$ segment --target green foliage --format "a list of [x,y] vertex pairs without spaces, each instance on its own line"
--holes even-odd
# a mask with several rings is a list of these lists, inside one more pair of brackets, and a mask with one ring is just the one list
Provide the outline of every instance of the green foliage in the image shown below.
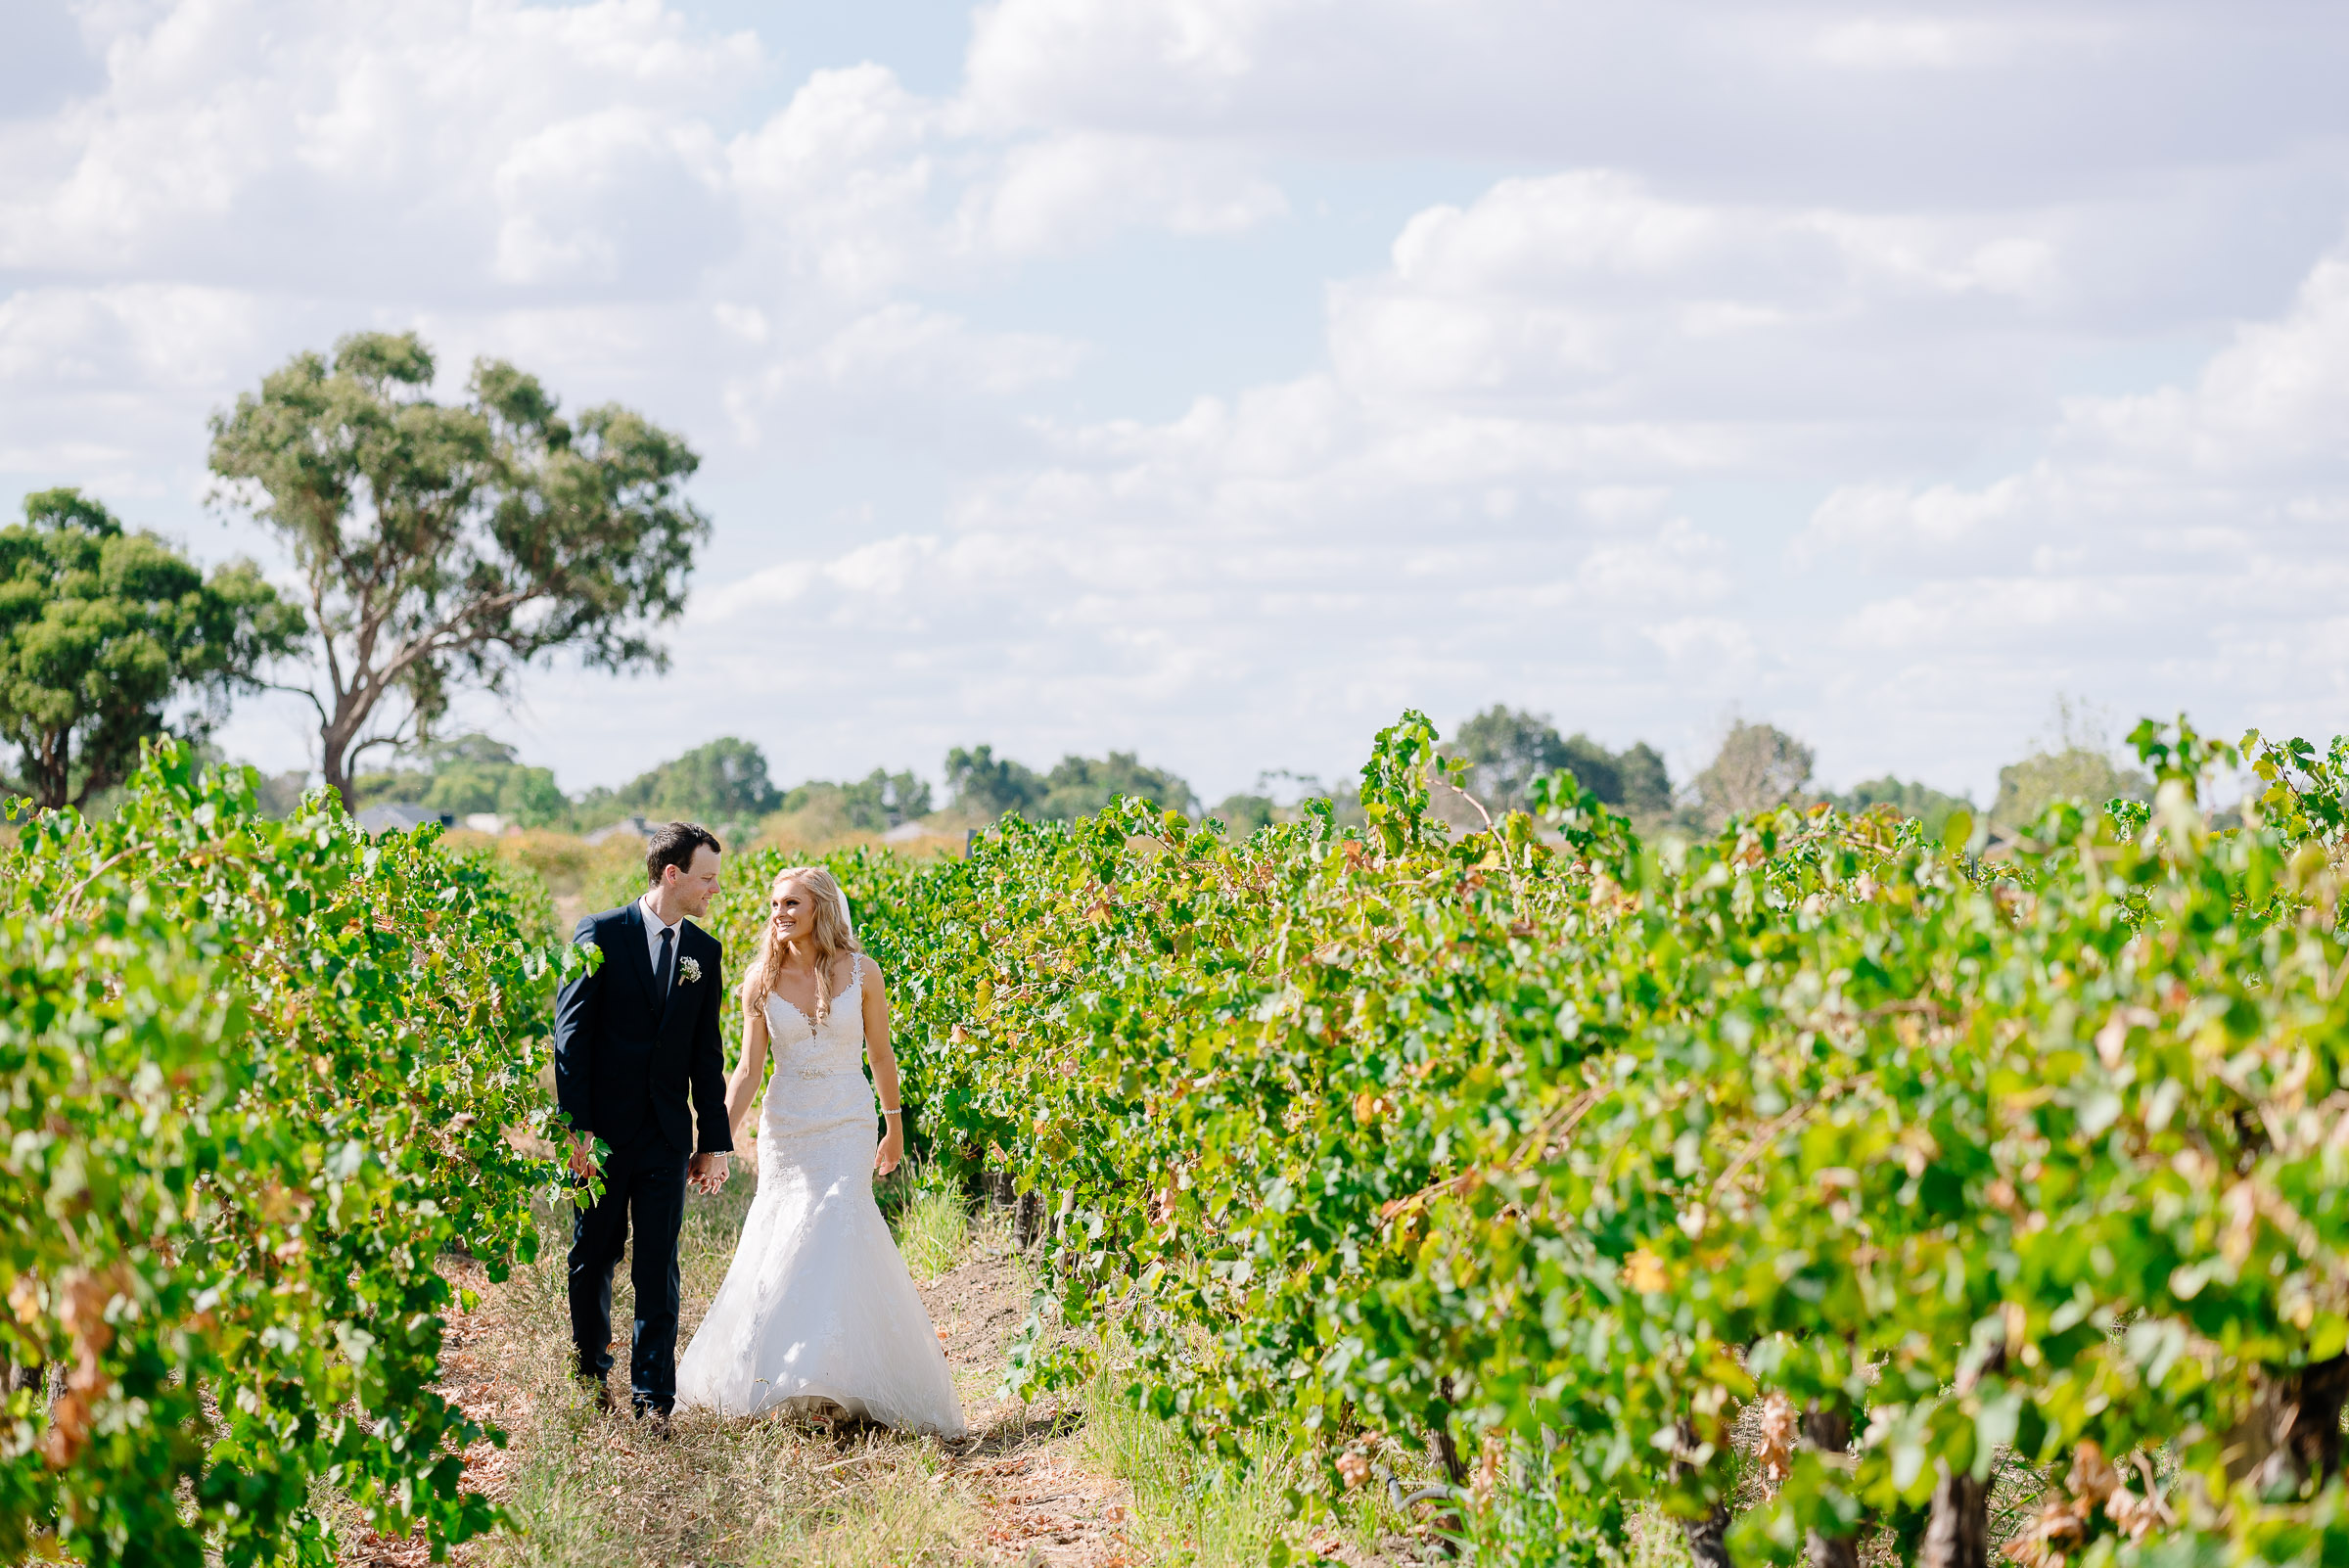
[[642,814],[717,824],[750,823],[777,808],[783,799],[769,778],[767,761],[758,745],[733,737],[720,737],[659,765],[615,792],[591,794],[581,805],[582,813],[592,816],[609,807]]
[[989,744],[967,749],[954,747],[944,760],[948,797],[956,808],[985,820],[1029,814],[1043,791],[1043,780],[1034,770],[1015,761],[995,758]]
[[1992,820],[2002,826],[2020,829],[2039,820],[2050,806],[2061,800],[2094,805],[2115,798],[2149,802],[2153,785],[2143,772],[2118,765],[2106,752],[2083,746],[2070,746],[2058,751],[2038,753],[2001,768],[1998,794],[1991,809]]
[[[1428,809],[1437,736],[1414,715],[1382,734],[1361,787],[1367,833],[1340,833],[1324,809],[1239,840],[1129,801],[1067,827],[1006,820],[962,859],[918,876],[878,856],[838,863],[894,982],[900,1059],[932,1160],[1010,1168],[1048,1198],[1050,1281],[1063,1318],[1121,1321],[1136,1346],[1135,1397],[1236,1460],[1267,1430],[1315,1457],[1306,1504],[1359,1479],[1339,1463],[1368,1431],[1406,1445],[1440,1432],[1464,1461],[1494,1453],[1507,1495],[1470,1522],[1479,1541],[1543,1538],[1552,1558],[1593,1557],[1633,1507],[1685,1520],[1733,1505],[1733,1548],[1748,1561],[1799,1553],[1806,1531],[1920,1530],[1943,1471],[1982,1476],[2001,1450],[2051,1478],[2061,1509],[2029,1529],[2098,1563],[2334,1561],[2349,1547],[2342,1488],[2321,1447],[2276,1436],[2337,1426],[2349,1313],[2349,948],[2336,927],[2349,750],[2244,743],[2267,787],[2238,831],[2213,832],[2196,805],[2204,773],[2232,757],[2183,726],[2141,729],[2140,752],[2161,779],[2150,812],[2050,807],[2007,863],[1986,867],[1906,822],[1819,806],[1767,809],[1698,843],[1648,849],[1589,789],[1551,777],[1531,795],[1559,837],[1544,843],[1522,814],[1456,841]],[[1748,1486],[1730,1423],[1753,1407],[1847,1412],[1848,1455],[1788,1445],[1773,1483]],[[1082,1337],[1022,1362],[1034,1381],[1084,1375]]]
[[410,765],[358,776],[353,782],[353,809],[378,801],[412,801],[436,812],[461,816],[492,812],[527,828],[567,827],[573,822],[573,805],[556,784],[551,769],[523,764],[515,748],[484,733],[474,732],[413,748],[404,761]]
[[300,352],[212,421],[211,467],[228,497],[283,535],[316,612],[323,654],[312,694],[320,721],[323,782],[347,796],[356,759],[372,748],[424,738],[459,683],[497,691],[529,661],[565,649],[591,667],[620,670],[665,665],[651,629],[681,612],[693,548],[709,535],[710,521],[682,495],[699,460],[681,438],[614,404],[567,419],[537,380],[500,361],[477,361],[462,404],[440,404],[430,395],[436,361],[416,334],[357,333],[339,342],[333,358]]
[[[24,785],[42,806],[81,805],[120,782],[137,760],[141,743],[164,733],[164,709],[175,697],[198,692],[217,697],[253,682],[255,669],[299,641],[304,624],[298,609],[281,601],[251,562],[236,561],[206,575],[152,531],[128,531],[104,506],[69,487],[28,494],[23,524],[0,529],[0,734],[17,747]],[[195,736],[206,728],[200,715],[182,727]]]
[[811,836],[829,838],[853,833],[880,834],[906,821],[927,816],[933,807],[930,784],[909,771],[891,773],[878,767],[864,779],[844,783],[809,781],[784,793],[778,810],[807,826]]
[[1960,810],[1970,814],[1976,810],[1969,797],[1948,795],[1922,783],[1903,781],[1888,774],[1881,778],[1863,782],[1844,793],[1827,797],[1837,809],[1849,815],[1860,815],[1878,806],[1889,806],[1901,815],[1914,817],[1922,823],[1926,838],[1938,840],[1952,817]]
[[1801,803],[1812,775],[1816,756],[1808,745],[1773,724],[1738,721],[1731,725],[1711,764],[1692,781],[1697,819],[1709,831],[1718,831],[1733,818],[1756,815],[1784,805]]
[[1260,828],[1284,819],[1283,813],[1271,797],[1260,794],[1240,793],[1228,797],[1211,809],[1208,814],[1222,823],[1232,836],[1244,839]]
[[1198,801],[1186,782],[1170,772],[1140,763],[1135,754],[1111,752],[1105,760],[1068,756],[1043,775],[1015,761],[995,758],[990,745],[950,751],[944,762],[949,795],[955,807],[986,821],[1016,815],[1032,821],[1069,821],[1098,813],[1123,795],[1135,797],[1192,816],[1199,811]]
[[1446,753],[1471,764],[1466,786],[1492,809],[1525,809],[1536,778],[1563,769],[1603,803],[1641,817],[1659,816],[1671,810],[1672,791],[1663,758],[1643,741],[1617,755],[1583,733],[1563,738],[1547,716],[1497,706],[1464,721]]
[[1618,798],[1604,802],[1642,821],[1660,818],[1672,809],[1673,790],[1663,757],[1643,741],[1614,756],[1620,791]]
[[1199,804],[1187,783],[1170,771],[1141,764],[1134,754],[1112,752],[1104,760],[1065,756],[1044,778],[1044,788],[1032,812],[1036,820],[1068,821],[1099,813],[1121,797],[1137,798],[1158,807],[1195,816]]
[[495,1510],[460,1485],[459,1451],[487,1434],[434,1391],[449,1289],[435,1262],[460,1243],[501,1278],[508,1259],[533,1252],[532,1187],[551,1189],[552,1166],[525,1157],[511,1135],[542,1131],[549,1112],[534,1083],[551,985],[581,956],[530,940],[535,917],[487,863],[449,858],[423,833],[372,842],[324,795],[282,824],[255,816],[251,770],[199,774],[183,746],[157,748],[115,820],[23,811],[0,862],[0,1279],[12,1311],[0,1320],[0,1360],[49,1369],[47,1387],[10,1388],[0,1458],[0,1555],[106,1563],[332,1563],[336,1550],[310,1501],[320,1483],[342,1491],[384,1532],[421,1529],[437,1550],[488,1529]]

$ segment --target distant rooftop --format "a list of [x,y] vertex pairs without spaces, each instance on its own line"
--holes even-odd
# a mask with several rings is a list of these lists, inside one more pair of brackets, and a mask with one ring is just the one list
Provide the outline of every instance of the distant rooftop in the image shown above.
[[392,832],[408,832],[427,822],[436,822],[445,827],[454,825],[454,814],[435,811],[420,804],[409,802],[393,802],[373,804],[357,813],[355,819],[362,830],[370,833]]

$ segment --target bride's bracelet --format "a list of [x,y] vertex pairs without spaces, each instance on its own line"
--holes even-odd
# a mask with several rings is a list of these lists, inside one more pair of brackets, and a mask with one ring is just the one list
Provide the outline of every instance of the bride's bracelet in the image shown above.
[[897,1116],[901,1114],[900,1108],[893,1107],[881,1108],[881,1113],[885,1116]]

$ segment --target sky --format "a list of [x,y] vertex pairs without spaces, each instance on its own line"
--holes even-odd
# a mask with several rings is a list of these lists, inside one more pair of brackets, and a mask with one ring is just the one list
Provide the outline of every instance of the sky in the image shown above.
[[[2068,693],[2116,720],[2187,712],[2207,728],[2331,736],[2349,715],[2349,26],[2338,3],[1597,4],[1567,0],[941,0],[276,3],[272,0],[0,0],[0,498],[69,483],[212,562],[245,553],[284,573],[274,539],[211,491],[206,420],[290,356],[361,328],[421,331],[452,397],[484,354],[535,371],[572,410],[618,400],[685,435],[704,459],[691,492],[714,522],[663,676],[535,669],[509,702],[459,709],[576,789],[614,783],[720,733],[756,740],[782,780],[939,767],[947,747],[982,742],[1029,762],[1130,749],[1217,799],[1269,770],[1349,773],[1376,728],[1415,706],[1443,726],[1502,701],[1617,746],[1647,739],[1686,778],[1734,716],[1773,721],[1814,745],[1824,784],[1893,773],[1986,799]],[[272,771],[315,756],[299,699],[244,701],[220,740]]]

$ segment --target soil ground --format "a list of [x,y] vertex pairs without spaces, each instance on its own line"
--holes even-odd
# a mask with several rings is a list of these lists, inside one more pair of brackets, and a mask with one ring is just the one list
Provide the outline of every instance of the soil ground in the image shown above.
[[[981,1224],[959,1249],[958,1262],[920,1285],[963,1400],[971,1436],[954,1443],[869,1428],[834,1430],[779,1420],[728,1421],[683,1413],[666,1439],[625,1413],[598,1413],[569,1381],[559,1228],[551,1222],[540,1259],[494,1285],[473,1262],[452,1259],[453,1281],[479,1293],[479,1306],[448,1320],[443,1391],[471,1414],[511,1434],[504,1449],[479,1443],[466,1455],[467,1482],[506,1506],[519,1527],[457,1549],[459,1564],[833,1564],[1068,1565],[1072,1568],[1133,1568],[1160,1558],[1134,1544],[1130,1490],[1087,1458],[1081,1415],[1073,1404],[1023,1404],[1001,1394],[1008,1350],[1030,1313],[1031,1285],[1002,1226]],[[681,1346],[720,1279],[753,1184],[739,1172],[725,1194],[692,1200],[682,1251],[686,1299]],[[423,1543],[345,1529],[345,1562],[398,1568],[431,1560]],[[624,1262],[616,1284],[615,1319],[624,1326],[629,1314]]]

